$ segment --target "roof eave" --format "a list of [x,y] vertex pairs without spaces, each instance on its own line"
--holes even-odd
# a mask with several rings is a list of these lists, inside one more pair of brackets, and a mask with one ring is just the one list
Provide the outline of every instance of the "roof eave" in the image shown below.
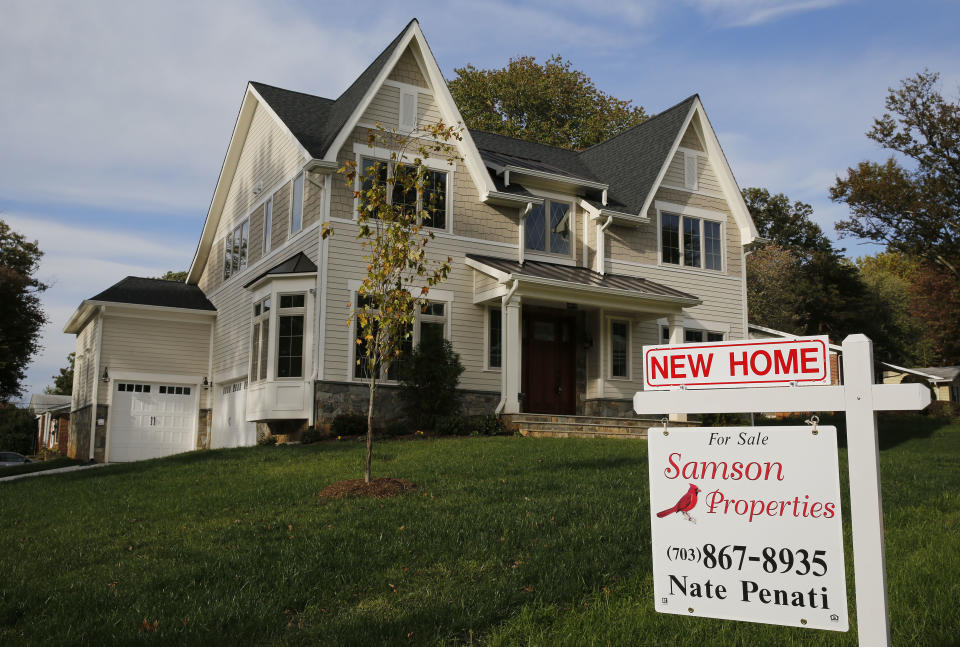
[[503,170],[513,175],[569,185],[569,186],[587,188],[603,191],[608,190],[609,185],[601,182],[586,179],[578,177],[547,172],[514,165],[504,165]]

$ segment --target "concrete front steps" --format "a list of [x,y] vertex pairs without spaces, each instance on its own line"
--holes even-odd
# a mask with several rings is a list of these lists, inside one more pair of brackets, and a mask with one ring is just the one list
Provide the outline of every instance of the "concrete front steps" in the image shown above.
[[537,437],[617,438],[647,438],[648,428],[661,425],[658,418],[621,418],[522,413],[524,414],[505,414],[503,417],[506,428],[510,431],[519,432],[522,436]]

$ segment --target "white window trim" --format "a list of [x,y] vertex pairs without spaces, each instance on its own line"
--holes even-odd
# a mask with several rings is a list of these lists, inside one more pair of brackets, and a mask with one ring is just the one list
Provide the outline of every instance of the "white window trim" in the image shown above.
[[[276,338],[276,352],[273,358],[273,370],[276,382],[301,381],[306,380],[309,354],[307,343],[308,338],[307,327],[308,322],[307,309],[309,293],[303,290],[296,290],[286,289],[275,293],[277,299],[270,310],[273,317],[273,311],[276,310],[277,330],[271,332],[271,336]],[[279,377],[279,320],[280,316],[303,316],[303,329],[301,346],[301,376]],[[304,305],[300,307],[280,308],[280,299],[284,296],[293,296],[300,295],[304,296]]]
[[262,257],[270,252],[272,243],[273,215],[273,193],[271,193],[263,203],[264,215],[262,231],[263,232]]
[[[304,209],[306,198],[306,175],[305,171],[299,171],[290,182],[289,197],[290,206],[288,216],[288,234],[287,239],[289,240],[298,234],[304,231]],[[302,184],[300,206],[300,228],[295,231],[293,229],[293,218],[296,205],[294,200],[295,188],[295,183],[302,178]]]
[[[725,274],[727,270],[726,229],[726,217],[723,213],[700,208],[659,201],[655,201],[655,206],[657,213],[657,248],[658,266],[666,268],[681,268],[691,271],[719,274]],[[688,266],[684,264],[682,218],[685,217],[697,218],[701,220],[700,229],[701,261],[705,266],[704,234],[702,221],[707,220],[719,223],[720,227],[720,241],[721,261],[719,269],[709,269],[705,267]],[[680,263],[668,263],[663,261],[662,232],[662,218],[665,213],[681,216],[679,236],[680,250]]]
[[483,310],[484,322],[484,339],[483,350],[484,354],[483,365],[483,372],[489,372],[498,373],[502,372],[504,362],[502,344],[501,340],[501,366],[497,367],[491,366],[489,362],[491,349],[490,342],[490,319],[492,311],[499,311],[501,319],[501,338],[504,323],[503,320],[503,310],[501,306],[485,305]]
[[[265,319],[268,323],[268,334],[272,332],[269,321],[272,317],[273,305],[272,295],[268,293],[258,298],[254,299],[250,306],[252,310],[256,305],[268,297],[271,299],[270,314],[264,315],[261,304],[261,314],[257,315],[251,314],[249,342],[250,346],[248,361],[248,377],[254,384],[270,380],[269,357],[269,337],[265,340],[263,338],[263,330],[262,323]],[[261,345],[257,349],[258,354],[256,371],[254,371],[253,359],[254,357],[252,337],[253,328],[259,322],[261,326],[259,332],[259,341]],[[259,377],[262,366],[262,344],[266,340],[268,349],[267,360],[267,375],[263,378]]]
[[[441,228],[424,225],[426,229],[439,233],[452,233],[453,201],[451,191],[454,181],[455,164],[449,166],[442,162],[438,164],[430,164],[431,160],[424,160],[423,165],[430,170],[444,172],[446,173],[445,208],[445,227]],[[355,143],[356,168],[357,172],[354,179],[354,191],[361,191],[362,158],[371,159],[384,164],[390,164],[390,152],[384,149],[365,147]],[[353,202],[352,221],[357,222],[360,197],[354,197]],[[387,190],[388,203],[392,204],[392,190]],[[418,190],[418,208],[422,203],[422,195]],[[411,160],[409,155],[404,155],[403,160]],[[385,155],[372,154],[373,152],[381,152]],[[357,152],[358,147],[362,148],[364,152]],[[388,166],[388,178],[390,173]]]
[[[605,325],[606,349],[606,361],[607,365],[605,373],[606,379],[611,381],[626,382],[633,380],[633,363],[632,359],[634,331],[633,328],[633,322],[628,318],[617,316],[607,316]],[[625,323],[627,327],[627,349],[626,353],[627,369],[627,376],[613,376],[613,361],[612,354],[613,350],[612,339],[612,327],[614,323]]]
[[[273,278],[262,283],[253,291],[247,304],[249,316],[247,328],[246,342],[249,348],[253,325],[253,308],[256,303],[268,295],[271,299],[271,308],[269,318],[269,330],[267,363],[268,369],[266,379],[256,381],[255,386],[259,387],[267,383],[286,382],[307,382],[312,374],[314,363],[318,360],[314,356],[314,335],[323,333],[314,329],[314,313],[316,309],[316,276],[311,273],[286,277]],[[276,373],[278,353],[278,333],[279,295],[284,294],[301,294],[305,295],[304,309],[303,372],[301,378],[278,378]],[[248,357],[248,376],[252,365],[252,358]]]

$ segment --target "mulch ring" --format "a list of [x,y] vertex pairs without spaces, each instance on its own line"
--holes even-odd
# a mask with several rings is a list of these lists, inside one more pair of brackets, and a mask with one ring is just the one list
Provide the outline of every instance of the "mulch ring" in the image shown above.
[[336,499],[351,496],[357,496],[383,499],[417,489],[417,485],[401,479],[381,477],[381,478],[372,479],[370,483],[365,483],[363,479],[355,479],[338,481],[322,489],[317,496],[321,498]]

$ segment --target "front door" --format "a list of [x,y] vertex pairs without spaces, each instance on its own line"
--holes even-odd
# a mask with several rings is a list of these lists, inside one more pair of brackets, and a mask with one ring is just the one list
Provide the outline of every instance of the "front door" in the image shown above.
[[575,414],[576,409],[575,386],[575,327],[573,318],[557,312],[541,313],[524,313],[522,351],[522,388],[525,395],[523,411],[535,413]]

